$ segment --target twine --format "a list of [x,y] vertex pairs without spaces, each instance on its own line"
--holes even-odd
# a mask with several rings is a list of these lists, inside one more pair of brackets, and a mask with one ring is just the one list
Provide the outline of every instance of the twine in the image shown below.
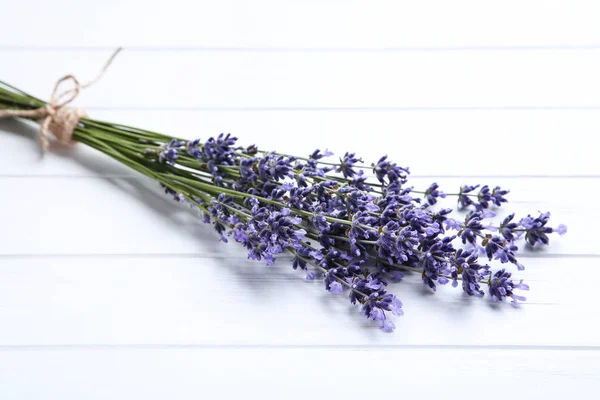
[[[95,79],[85,84],[81,84],[75,76],[71,75],[67,75],[59,79],[56,83],[50,99],[45,105],[39,108],[30,110],[0,110],[0,118],[15,117],[26,117],[39,118],[44,120],[40,123],[40,131],[39,136],[43,151],[45,151],[49,148],[48,131],[52,132],[55,137],[60,141],[68,143],[72,141],[73,132],[79,123],[80,119],[87,116],[86,112],[82,108],[67,107],[80,93],[82,89],[88,88],[100,80],[116,56],[123,48],[117,48],[110,57],[98,75]],[[59,91],[60,85],[67,81],[71,81],[74,87],[70,89],[66,89],[61,92]]]

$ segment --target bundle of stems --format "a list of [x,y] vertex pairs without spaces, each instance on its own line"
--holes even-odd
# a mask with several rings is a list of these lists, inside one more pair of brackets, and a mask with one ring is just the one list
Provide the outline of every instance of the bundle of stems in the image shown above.
[[[396,327],[388,314],[403,315],[402,302],[388,291],[388,282],[402,280],[406,271],[419,274],[426,285],[434,291],[441,285],[460,286],[469,295],[483,296],[485,287],[494,301],[510,298],[514,302],[526,300],[515,291],[530,289],[522,280],[515,281],[503,263],[521,271],[525,267],[517,261],[518,241],[524,241],[527,246],[547,245],[551,233],[565,234],[566,226],[548,227],[549,213],[515,219],[513,213],[495,225],[491,209],[505,204],[508,191],[483,185],[463,186],[454,194],[444,194],[435,182],[420,192],[407,185],[409,170],[391,161],[385,156],[368,166],[353,153],[346,153],[336,161],[327,161],[332,153],[317,150],[307,156],[297,156],[262,150],[255,146],[239,146],[235,137],[223,134],[203,141],[178,138],[120,124],[82,118],[73,132],[72,139],[97,150],[161,184],[174,199],[198,209],[226,243],[231,237],[247,249],[249,258],[272,264],[279,254],[292,254],[292,268],[306,270],[306,279],[323,281],[325,289],[333,293],[347,293],[353,304],[359,303],[365,316],[379,323],[382,330],[390,332]],[[0,81],[0,109],[31,110],[46,106],[44,102]],[[452,195],[458,200],[458,207],[470,211],[459,220],[452,217],[453,209],[438,207],[438,201]],[[493,271],[488,261],[500,266]]]

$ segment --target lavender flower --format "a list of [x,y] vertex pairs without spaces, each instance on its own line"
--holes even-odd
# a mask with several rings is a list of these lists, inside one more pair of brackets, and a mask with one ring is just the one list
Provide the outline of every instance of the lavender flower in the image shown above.
[[409,174],[408,168],[399,167],[394,163],[387,160],[387,156],[382,156],[376,164],[373,165],[374,172],[378,180],[385,185],[386,177],[389,184],[397,183],[398,182],[402,183],[406,182],[407,175]]
[[334,167],[327,167],[319,166],[319,160],[325,157],[333,155],[333,153],[327,150],[323,153],[319,150],[315,150],[309,157],[308,161],[305,163],[297,163],[295,168],[299,173],[295,176],[299,186],[304,187],[308,186],[307,182],[307,178],[312,177],[324,177],[327,172],[331,171]]
[[498,207],[507,201],[504,197],[510,191],[501,189],[499,186],[495,187],[492,192],[486,184],[480,190],[477,196],[479,202],[478,209],[485,209],[489,207],[490,202]]
[[433,205],[437,203],[438,196],[440,198],[445,198],[446,194],[440,190],[439,189],[439,185],[436,183],[432,183],[429,188],[425,191],[425,195],[427,202],[431,205]]
[[185,144],[186,152],[191,156],[195,158],[200,159],[202,158],[202,151],[199,147],[201,144],[200,139],[194,139],[196,140],[189,141]]
[[322,154],[321,150],[317,149],[310,155],[310,159],[315,161],[327,157],[334,155],[334,153],[326,149]]
[[[292,268],[297,270],[298,266],[301,269],[305,269],[307,268],[307,264],[306,260],[310,255],[310,250],[307,248],[303,246],[297,246],[296,252],[294,253],[294,257],[292,263]],[[312,274],[312,279],[310,280],[314,279],[314,274]]]
[[[379,321],[381,329],[386,332],[390,332],[394,330],[395,324],[387,318],[385,311],[388,311],[397,316],[403,316],[402,304],[394,295],[387,293],[382,289],[374,289],[368,286],[370,282],[363,279],[355,279],[352,284],[352,291],[350,296],[352,304],[359,300],[363,303],[362,311],[365,316],[375,321]],[[377,277],[377,282],[381,279]]]
[[516,214],[512,213],[503,220],[499,228],[499,231],[506,240],[511,241],[516,240],[514,239],[522,235],[518,229],[520,225],[517,223],[512,221],[515,215]]
[[501,301],[508,297],[512,298],[512,303],[516,305],[518,301],[526,301],[525,297],[517,295],[513,292],[514,289],[529,290],[529,286],[523,283],[522,279],[518,284],[514,281],[510,280],[512,274],[504,269],[501,269],[492,276],[489,283],[489,289],[492,299],[496,301]]
[[359,170],[358,173],[354,173],[352,179],[348,182],[350,183],[348,184],[357,189],[365,192],[369,192],[373,190],[373,189],[367,182],[368,177],[364,172],[363,170]]
[[[490,205],[490,203],[499,207],[508,200],[503,197],[510,191],[502,189],[498,186],[491,190],[488,185],[484,185],[480,190],[476,196],[471,193],[481,185],[473,185],[475,186],[465,185],[461,187],[458,197],[458,203],[463,208],[473,205],[478,210],[487,209]],[[478,202],[477,204],[471,197],[476,197]]]
[[529,215],[521,220],[519,224],[524,228],[525,232],[525,238],[527,242],[532,246],[538,243],[545,244],[549,244],[549,239],[547,235],[553,232],[553,228],[544,226],[548,223],[550,217],[550,213],[546,212],[547,213],[541,213],[538,217],[534,218]]
[[481,283],[489,274],[489,266],[485,265],[480,265],[478,262],[479,257],[476,251],[472,249],[468,250],[459,249],[453,257],[451,257],[452,268],[453,286],[456,286],[458,277],[460,276],[462,280],[462,289],[469,295],[483,296],[484,294],[480,287]]
[[490,239],[486,238],[483,243],[485,247],[485,250],[489,260],[495,259],[500,260],[501,263],[505,263],[509,262],[515,264],[519,270],[523,270],[526,268],[517,261],[516,254],[518,250],[517,246],[511,243],[504,241],[501,237],[495,236]]
[[355,157],[355,153],[350,153],[346,152],[343,158],[340,158],[340,165],[337,169],[337,172],[341,172],[345,178],[351,178],[355,176],[356,172],[354,169],[355,164],[359,162],[362,163],[362,159]]
[[172,139],[169,144],[165,145],[162,150],[159,154],[159,161],[168,163],[169,164],[174,165],[178,157],[179,152],[179,148],[185,145],[185,142],[174,139]]
[[477,242],[477,237],[482,235],[484,228],[481,222],[484,216],[480,211],[472,211],[466,216],[463,228],[459,233],[459,237],[460,235],[463,243],[467,243],[474,244]]
[[492,197],[491,199],[492,203],[499,207],[503,204],[501,203],[506,203],[507,201],[503,196],[511,192],[508,190],[502,189],[498,186],[496,187],[495,187],[492,193]]
[[382,228],[377,244],[379,247],[378,256],[392,264],[397,263],[399,264],[407,262],[414,252],[419,243],[418,232],[414,230],[409,226],[401,228],[397,222],[391,221]]
[[261,158],[258,163],[258,174],[263,181],[273,180],[278,181],[287,177],[292,177],[292,169],[291,160],[289,158],[279,155],[279,156],[274,153],[269,153]]
[[468,186],[470,185],[463,185],[460,189],[458,200],[460,207],[465,208],[470,205],[474,205],[475,203],[471,198],[469,194],[474,190],[480,186],[481,185]]

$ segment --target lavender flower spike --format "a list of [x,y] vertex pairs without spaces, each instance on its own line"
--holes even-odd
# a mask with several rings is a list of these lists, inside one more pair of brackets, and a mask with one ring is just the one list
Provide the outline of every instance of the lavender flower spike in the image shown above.
[[437,203],[438,196],[440,198],[445,198],[446,194],[440,190],[439,189],[439,185],[436,183],[432,183],[429,188],[425,191],[425,196],[429,205],[433,205]]
[[519,283],[509,280],[512,274],[503,269],[501,269],[492,276],[489,283],[489,289],[492,299],[496,301],[501,301],[508,297],[512,297],[512,303],[516,305],[518,301],[526,301],[525,297],[517,295],[513,292],[514,289],[529,290],[529,286],[523,283],[521,279]]

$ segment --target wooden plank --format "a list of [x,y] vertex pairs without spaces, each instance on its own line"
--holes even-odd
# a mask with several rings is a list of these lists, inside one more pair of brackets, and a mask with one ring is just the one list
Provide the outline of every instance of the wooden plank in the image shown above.
[[360,314],[358,307],[350,305],[347,298],[326,293],[321,282],[304,280],[304,273],[292,270],[288,261],[282,260],[268,268],[254,262],[229,257],[228,247],[221,246],[222,256],[195,258],[142,256],[132,257],[59,257],[3,259],[0,265],[0,318],[4,327],[0,332],[0,346],[34,345],[281,345],[522,346],[600,346],[596,326],[598,321],[593,311],[595,280],[578,278],[592,276],[599,266],[598,258],[527,260],[527,269],[516,275],[531,285],[527,302],[516,309],[507,303],[497,304],[486,298],[465,297],[459,289],[443,287],[433,294],[425,288],[419,276],[409,274],[403,282],[389,286],[404,302],[405,316],[394,319],[398,330],[392,334],[386,334]]
[[[142,397],[149,400],[166,398],[195,399],[200,395],[223,398],[236,398],[249,393],[259,393],[262,399],[305,399],[331,392],[343,398],[383,397],[396,390],[406,396],[417,397],[426,392],[427,396],[448,399],[463,399],[465,392],[479,393],[489,399],[506,399],[506,390],[497,390],[498,382],[503,382],[525,398],[561,399],[574,393],[581,399],[594,399],[599,375],[600,353],[595,351],[481,350],[447,349],[387,349],[383,350],[259,349],[105,350],[83,350],[58,351],[2,351],[0,359],[0,389],[8,398],[29,398],[94,399]],[[437,371],[444,371],[441,384],[431,384],[432,367]],[[330,381],[341,372],[348,383]],[[378,378],[372,380],[364,377],[374,372]],[[399,386],[395,389],[390,388],[397,382]],[[465,376],[470,377],[465,385]]]
[[[83,92],[78,103],[85,107],[136,108],[206,108],[210,109],[263,108],[274,109],[289,108],[479,108],[599,108],[600,104],[596,93],[600,92],[600,80],[596,77],[600,64],[600,49],[578,52],[555,50],[536,52],[511,51],[499,52],[334,53],[264,53],[226,52],[216,53],[194,52],[123,52],[97,87]],[[0,75],[2,79],[26,91],[41,97],[48,97],[57,77],[73,72],[83,81],[94,78],[110,52],[37,51],[2,51],[0,57],[9,61],[0,64]]]
[[[365,2],[357,1],[289,1],[261,0],[252,2],[224,0],[220,2],[175,0],[165,3],[146,2],[139,0],[108,0],[96,5],[70,0],[58,0],[51,3],[38,0],[30,2],[30,7],[12,7],[4,9],[5,19],[0,29],[0,46],[139,46],[158,47],[173,46],[181,48],[193,46],[242,47],[336,47],[367,48],[475,46],[580,45],[598,45],[600,41],[596,17],[600,11],[597,1],[575,0],[564,2],[538,0],[530,1],[507,0],[497,4],[490,4],[472,0],[414,2],[386,1]],[[66,14],[57,10],[70,10]]]
[[[241,144],[248,145],[254,143],[264,149],[272,149],[291,154],[306,155],[318,148],[333,150],[338,156],[347,151],[357,152],[368,164],[385,154],[403,165],[410,166],[414,176],[466,175],[497,176],[535,175],[540,176],[600,176],[600,160],[596,155],[596,136],[600,128],[600,111],[375,111],[369,112],[347,111],[172,111],[91,110],[90,114],[97,119],[117,122],[187,138],[207,138],[223,132],[238,135]],[[82,176],[98,176],[131,175],[129,171],[84,146],[77,146],[72,153],[63,149],[41,159],[36,138],[39,128],[18,121],[0,120],[0,158],[5,161],[0,164],[0,176],[59,175]]]
[[[11,231],[0,243],[0,255],[112,254],[157,254],[206,255],[233,251],[238,257],[245,258],[245,252],[239,250],[236,243],[217,246],[217,238],[210,226],[202,223],[201,218],[187,206],[178,204],[162,192],[156,183],[145,178],[139,179],[108,178],[102,179],[79,179],[56,177],[6,178],[0,178],[2,185],[10,189],[10,195],[0,197],[0,222]],[[594,237],[589,235],[587,227],[600,219],[600,213],[592,208],[585,213],[581,212],[581,199],[573,194],[586,187],[592,198],[599,187],[597,179],[534,179],[490,179],[487,183],[510,188],[513,192],[510,197],[513,202],[498,211],[497,222],[511,211],[517,213],[518,218],[541,211],[551,211],[553,215],[552,225],[565,224],[571,229],[565,237],[554,236],[551,245],[535,251],[524,250],[524,256],[600,254]],[[438,179],[439,184],[448,192],[455,192],[462,183],[477,183],[481,180],[467,179]],[[413,179],[413,185],[424,190],[431,182],[432,178]],[[455,200],[448,198],[441,204],[449,207],[456,207]],[[459,213],[457,218],[464,218],[464,213]]]

